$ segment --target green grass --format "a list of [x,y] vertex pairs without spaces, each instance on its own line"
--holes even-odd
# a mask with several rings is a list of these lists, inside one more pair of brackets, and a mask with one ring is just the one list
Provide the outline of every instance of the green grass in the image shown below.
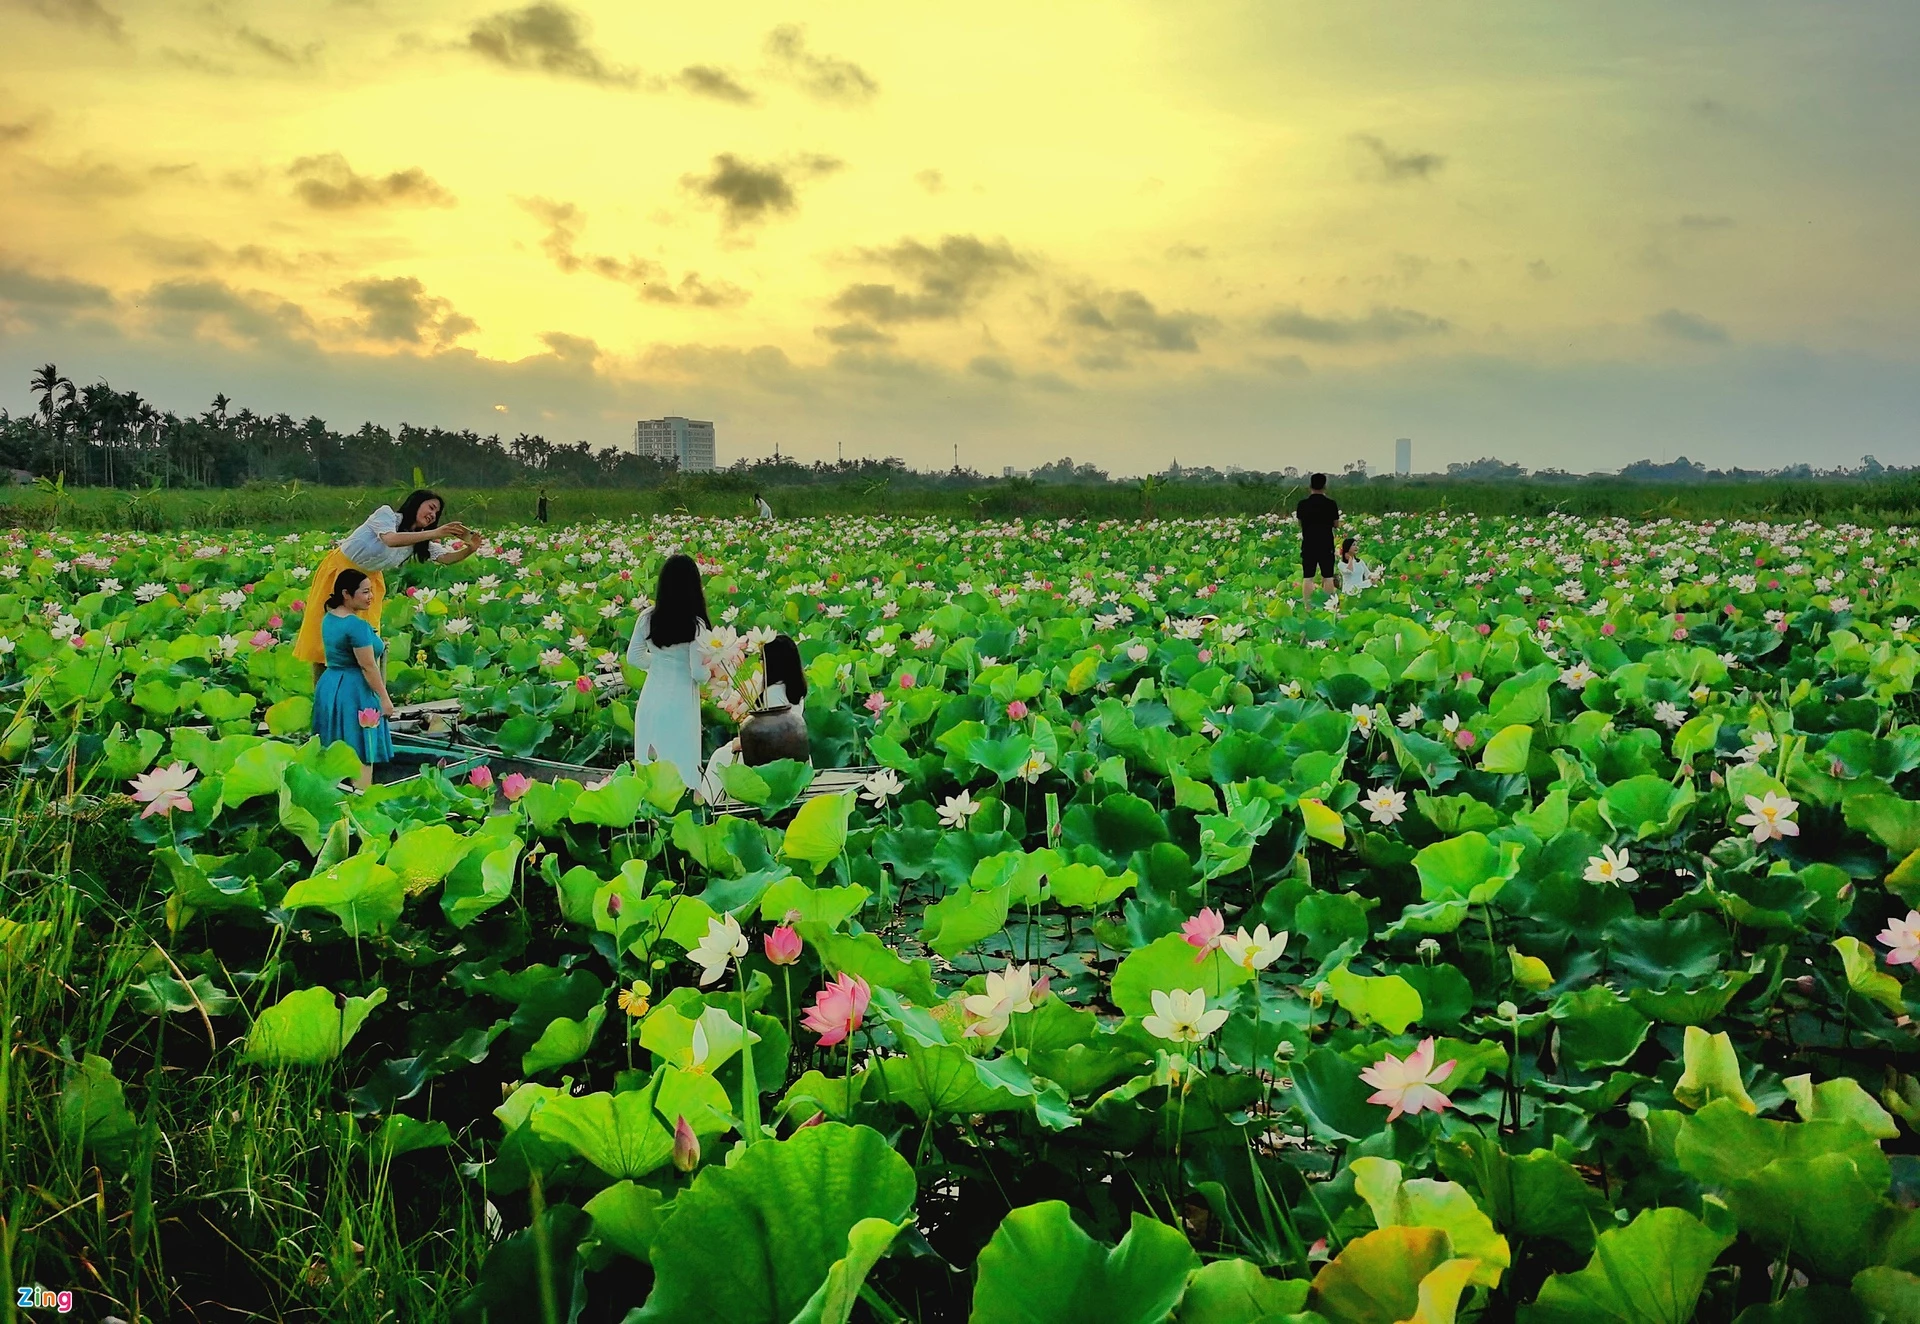
[[[163,897],[122,887],[115,880],[145,877],[148,863],[124,829],[133,804],[123,795],[94,796],[57,778],[17,781],[0,827],[0,916],[21,928],[0,927],[0,1317],[14,1321],[17,1285],[74,1290],[82,1319],[114,1314],[128,1321],[192,1318],[203,1303],[219,1302],[218,1319],[364,1322],[445,1320],[485,1252],[485,1203],[477,1183],[459,1174],[456,1148],[409,1160],[404,1190],[392,1181],[391,1162],[352,1140],[353,1121],[339,1110],[339,1071],[234,1066],[235,1054],[216,1051],[233,1029],[190,1012],[151,1017],[129,1004],[129,989],[151,973],[178,973],[162,948],[168,937]],[[92,1053],[112,1060],[124,1089],[125,1115],[102,1105],[80,1126],[79,1065]],[[272,999],[273,980],[231,971],[249,1009]]]
[[[1920,477],[1672,483],[1584,480],[1573,482],[1388,479],[1334,483],[1333,492],[1344,508],[1357,513],[1470,512],[1525,517],[1557,511],[1584,517],[1666,518],[1845,519],[1867,524],[1920,522]],[[965,487],[847,482],[765,489],[778,516],[791,518],[860,514],[968,518],[1172,518],[1288,512],[1306,491],[1302,483],[1215,483],[1051,485],[1016,479]],[[396,499],[400,490],[259,484],[235,489],[135,491],[107,488],[76,488],[58,496],[31,488],[0,489],[0,524],[37,528],[162,530],[236,527],[274,531],[351,528],[375,505]],[[753,483],[743,475],[691,475],[656,489],[550,488],[551,519],[560,524],[681,513],[705,516],[750,516]],[[538,491],[532,487],[476,490],[447,485],[452,515],[479,527],[533,522]]]

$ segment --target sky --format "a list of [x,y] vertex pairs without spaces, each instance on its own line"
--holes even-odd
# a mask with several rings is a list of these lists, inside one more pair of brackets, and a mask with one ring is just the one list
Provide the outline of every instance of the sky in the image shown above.
[[634,420],[674,413],[715,421],[719,456],[899,456],[914,466],[1026,467],[1065,455],[1126,474],[1182,465],[1390,469],[1395,437],[1412,437],[1418,471],[1485,456],[1579,472],[1684,455],[1713,465],[1920,463],[1920,15],[1910,0],[1611,0],[1605,6],[1523,0],[1282,0],[788,4],[456,3],[452,1],[0,0],[0,408],[30,411],[29,374],[45,362],[186,413],[223,391],[239,405],[352,427],[406,422],[630,446]]

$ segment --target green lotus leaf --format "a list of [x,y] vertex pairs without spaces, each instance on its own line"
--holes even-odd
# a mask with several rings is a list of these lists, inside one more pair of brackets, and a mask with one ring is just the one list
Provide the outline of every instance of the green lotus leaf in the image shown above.
[[1644,1210],[1630,1225],[1601,1233],[1588,1266],[1576,1272],[1552,1275],[1543,1285],[1535,1303],[1521,1311],[1522,1324],[1689,1324],[1710,1268],[1733,1239],[1733,1232],[1716,1232],[1684,1210],[1669,1207]]
[[1413,862],[1420,879],[1422,900],[1428,902],[1458,900],[1480,905],[1491,900],[1517,873],[1523,848],[1518,842],[1508,842],[1497,845],[1479,831],[1473,831],[1427,846],[1417,853]]
[[817,796],[803,805],[787,829],[780,853],[785,857],[805,862],[817,872],[840,855],[846,844],[848,819],[855,799],[850,793]]
[[387,989],[377,987],[370,995],[340,998],[322,985],[292,992],[260,1013],[248,1032],[243,1061],[264,1065],[324,1065],[337,1059],[373,1010],[386,1001]]
[[349,937],[383,931],[400,915],[406,901],[402,878],[370,851],[357,854],[289,888],[281,904],[290,910],[306,907],[322,908],[337,916]]
[[1152,1011],[1152,993],[1200,989],[1213,1001],[1252,979],[1251,972],[1233,962],[1217,949],[1202,955],[1178,932],[1164,935],[1147,946],[1130,952],[1115,970],[1108,993],[1115,1004],[1127,1017],[1144,1017]]
[[1126,1237],[1110,1249],[1076,1226],[1069,1206],[1059,1200],[1014,1209],[1008,1213],[979,1257],[970,1324],[1156,1324],[1167,1319],[1184,1294],[1189,1276],[1201,1265],[1198,1257],[1181,1231],[1136,1213]]

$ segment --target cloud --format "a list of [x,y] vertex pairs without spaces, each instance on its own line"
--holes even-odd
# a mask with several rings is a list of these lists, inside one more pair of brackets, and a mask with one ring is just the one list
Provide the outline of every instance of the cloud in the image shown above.
[[468,34],[468,47],[479,55],[509,69],[536,71],[608,86],[633,87],[638,83],[638,71],[614,64],[587,43],[589,26],[584,18],[559,4],[542,2],[517,9],[497,12],[481,20]]
[[224,330],[230,337],[256,343],[282,343],[310,338],[314,325],[305,310],[295,303],[259,290],[242,291],[218,279],[176,279],[155,284],[135,301],[156,316],[161,333],[169,335],[198,335]]
[[1079,298],[1066,308],[1063,321],[1079,331],[1099,333],[1120,344],[1156,352],[1198,352],[1197,333],[1214,329],[1219,325],[1213,317],[1186,311],[1162,313],[1138,290],[1120,290]]
[[971,235],[946,235],[935,246],[907,238],[888,248],[862,251],[862,260],[889,268],[910,285],[904,290],[894,283],[862,283],[847,285],[830,305],[837,312],[882,323],[954,319],[1008,276],[1032,270],[1029,262],[1014,252],[1004,239],[990,243]]
[[1536,259],[1529,262],[1527,266],[1527,272],[1534,279],[1540,281],[1546,281],[1554,279],[1556,274],[1552,267],[1543,259]]
[[943,172],[938,169],[928,168],[918,172],[913,176],[914,182],[930,194],[937,195],[944,191],[945,183]]
[[1450,322],[1410,309],[1377,305],[1362,317],[1318,316],[1308,314],[1296,305],[1277,310],[1261,323],[1260,331],[1269,337],[1335,345],[1363,343],[1392,343],[1408,339],[1446,334],[1453,329]]
[[162,176],[167,172],[151,169],[143,175],[132,172],[115,163],[86,159],[60,163],[37,161],[28,163],[28,172],[34,185],[39,192],[87,202],[130,198],[144,191],[151,178]]
[[860,322],[850,322],[841,325],[816,327],[814,334],[830,343],[843,346],[866,345],[886,345],[896,343],[896,336]]
[[1017,374],[1010,362],[1004,358],[997,356],[981,355],[970,360],[966,368],[969,372],[992,381],[1011,382],[1017,380]]
[[44,116],[33,116],[24,120],[12,122],[0,121],[0,149],[24,141],[38,132],[44,122]]
[[1170,260],[1191,260],[1196,261],[1205,260],[1209,254],[1209,248],[1185,243],[1177,243],[1165,249],[1165,256]]
[[387,343],[423,344],[430,340],[437,346],[445,346],[477,328],[477,323],[454,310],[448,299],[428,295],[422,283],[412,276],[385,279],[373,278],[351,282],[336,292],[355,305],[363,316],[354,328],[366,338]]
[[796,181],[803,176],[828,174],[840,168],[842,163],[834,158],[816,155],[801,157],[791,164],[753,163],[726,152],[713,157],[708,174],[683,176],[682,184],[700,197],[720,204],[727,227],[734,228],[761,220],[774,213],[791,213],[797,206]]
[[242,45],[274,62],[289,68],[309,67],[314,63],[325,43],[311,42],[297,49],[243,24],[235,33],[236,40]]
[[344,156],[337,152],[298,158],[288,167],[287,174],[295,178],[294,193],[312,208],[323,210],[346,210],[370,206],[452,206],[455,198],[417,166],[383,176],[360,175],[351,168]]
[[600,347],[592,339],[559,332],[546,332],[539,337],[555,357],[568,362],[590,365],[601,356]]
[[96,0],[16,0],[22,7],[50,21],[63,23],[85,30],[97,32],[115,41],[125,41],[124,25],[121,18]]
[[191,270],[237,266],[286,275],[298,274],[337,265],[340,259],[332,253],[321,251],[305,251],[293,256],[254,243],[229,249],[199,236],[169,236],[137,232],[129,237],[130,244],[155,261],[166,266]]
[[766,39],[766,49],[777,75],[787,79],[818,100],[843,104],[860,104],[871,100],[880,91],[877,81],[857,64],[841,58],[817,54],[807,49],[804,28],[799,25],[787,24],[775,28]]
[[1365,150],[1370,173],[1389,182],[1429,179],[1445,166],[1445,156],[1423,151],[1403,152],[1395,150],[1377,136],[1369,134],[1355,134],[1351,141]]
[[110,307],[114,301],[111,293],[103,287],[65,277],[50,277],[38,275],[19,266],[0,262],[0,303],[51,309],[76,309]]
[[683,69],[675,80],[684,89],[697,95],[735,104],[752,104],[756,99],[754,93],[735,79],[730,73],[717,67],[705,65],[690,65]]
[[1669,308],[1647,319],[1653,329],[1673,338],[1701,344],[1724,344],[1729,342],[1730,336],[1726,328],[1699,315],[1674,308]]
[[548,226],[541,247],[563,272],[587,271],[603,278],[633,286],[641,299],[652,303],[708,308],[734,307],[749,300],[750,292],[723,280],[705,281],[696,270],[685,273],[676,285],[664,265],[632,255],[624,259],[578,252],[576,247],[587,218],[575,204],[538,197],[517,199],[520,205]]

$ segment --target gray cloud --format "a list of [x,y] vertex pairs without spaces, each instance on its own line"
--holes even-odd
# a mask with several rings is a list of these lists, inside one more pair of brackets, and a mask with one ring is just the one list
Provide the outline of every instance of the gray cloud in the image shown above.
[[1317,316],[1308,314],[1296,305],[1277,310],[1261,323],[1261,333],[1274,338],[1299,340],[1323,344],[1390,343],[1413,338],[1446,334],[1453,329],[1450,322],[1410,309],[1377,305],[1362,317]]
[[417,166],[383,176],[362,175],[355,172],[342,154],[337,152],[298,158],[288,167],[287,174],[295,179],[294,193],[309,206],[322,210],[346,210],[370,206],[452,206],[455,198]]
[[937,195],[944,191],[945,183],[943,172],[939,169],[929,168],[917,172],[913,177],[915,182],[928,193]]
[[908,238],[886,249],[862,250],[862,260],[889,268],[910,285],[904,290],[894,283],[863,283],[846,286],[830,305],[835,311],[881,323],[954,319],[1008,276],[1032,270],[1029,262],[1014,252],[1004,239],[990,243],[971,235],[946,235],[934,246]]
[[1209,248],[1185,243],[1177,243],[1167,248],[1164,255],[1170,260],[1191,260],[1196,261],[1205,260],[1209,255]]
[[33,116],[24,120],[12,122],[0,121],[0,149],[22,142],[37,133],[44,123],[44,116]]
[[227,248],[200,237],[168,236],[137,232],[128,237],[130,244],[155,261],[167,266],[191,270],[201,270],[218,266],[237,266],[283,274],[294,274],[335,266],[340,261],[336,255],[322,251],[304,251],[298,254],[286,254],[255,243]]
[[315,62],[324,44],[320,42],[311,42],[297,48],[270,37],[248,26],[242,25],[234,34],[237,41],[246,48],[276,63],[290,68],[309,67]]
[[85,30],[97,32],[115,41],[125,41],[124,23],[120,16],[109,10],[97,0],[14,0],[22,7],[50,21],[67,24]]
[[1552,267],[1543,259],[1536,259],[1529,262],[1527,268],[1528,274],[1535,279],[1541,281],[1546,281],[1554,279],[1556,274]]
[[356,306],[362,315],[355,329],[371,340],[393,343],[447,345],[477,328],[477,323],[454,310],[448,299],[428,295],[422,283],[414,276],[383,279],[371,278],[349,283],[337,292]]
[[1197,333],[1213,330],[1219,325],[1213,317],[1187,311],[1160,313],[1151,301],[1137,290],[1120,290],[1079,298],[1067,306],[1063,318],[1071,328],[1100,334],[1127,346],[1158,352],[1196,352],[1199,348]]
[[42,308],[65,309],[103,308],[113,305],[112,294],[103,287],[66,278],[41,276],[16,265],[0,263],[0,302]]
[[1370,173],[1389,182],[1429,179],[1445,166],[1446,157],[1433,153],[1422,151],[1402,152],[1391,147],[1379,137],[1371,134],[1355,134],[1351,140],[1365,151]]
[[1011,382],[1017,379],[1017,374],[1011,363],[1003,357],[982,355],[971,359],[966,367],[969,372],[989,380],[1004,382]]
[[556,358],[589,366],[601,356],[600,347],[592,339],[559,332],[546,332],[539,337]]
[[252,342],[285,344],[293,340],[309,338],[314,325],[305,310],[295,303],[259,290],[242,291],[218,279],[176,279],[154,285],[135,301],[157,316],[163,334],[204,334],[210,327],[222,329],[238,338]]
[[640,298],[648,302],[706,308],[733,307],[750,299],[749,292],[723,280],[706,281],[698,272],[686,272],[676,285],[663,265],[647,259],[630,256],[624,259],[578,252],[577,245],[587,217],[575,204],[537,197],[517,200],[521,206],[548,226],[541,247],[563,272],[583,271],[633,287]]
[[816,155],[800,157],[790,164],[750,162],[727,152],[713,157],[708,174],[683,176],[682,184],[700,197],[720,204],[727,227],[732,228],[759,221],[774,213],[791,213],[797,206],[796,183],[801,177],[828,174],[840,168],[842,163],[834,158]]
[[1653,329],[1673,338],[1701,344],[1726,344],[1731,337],[1725,327],[1697,314],[1674,308],[1669,308],[1649,317],[1648,322]]
[[789,24],[776,27],[766,39],[766,50],[776,72],[819,100],[844,104],[859,104],[871,100],[880,91],[877,81],[857,64],[841,58],[817,54],[807,49],[804,27]]
[[468,34],[467,46],[479,55],[506,68],[539,72],[611,86],[632,87],[638,83],[638,71],[612,63],[588,43],[589,25],[583,17],[560,5],[542,1],[522,8],[497,12],[479,21]]
[[886,345],[895,343],[897,337],[861,322],[850,322],[839,325],[816,327],[814,334],[832,344],[844,346],[867,345]]
[[752,104],[756,99],[754,93],[725,70],[710,65],[690,65],[681,70],[675,81],[684,89],[695,94],[734,104]]

